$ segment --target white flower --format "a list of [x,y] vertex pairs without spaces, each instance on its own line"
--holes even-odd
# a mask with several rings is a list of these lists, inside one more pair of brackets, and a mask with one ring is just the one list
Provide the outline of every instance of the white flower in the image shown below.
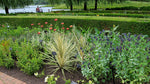
[[48,82],[48,78],[50,77],[46,76],[44,82]]
[[38,72],[37,72],[33,74],[36,76],[38,76]]
[[55,77],[55,81],[57,81],[57,77]]

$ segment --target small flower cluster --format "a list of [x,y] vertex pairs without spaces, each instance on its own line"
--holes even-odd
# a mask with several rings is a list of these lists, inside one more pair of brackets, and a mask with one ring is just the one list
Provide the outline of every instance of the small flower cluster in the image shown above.
[[46,76],[44,82],[48,83],[49,84],[56,84],[57,79],[58,81],[59,76],[55,77],[54,78],[54,74]]
[[[57,31],[58,30],[59,32],[60,29],[56,27],[58,25],[56,24],[57,25],[50,24],[49,26],[51,27],[47,28],[52,31]],[[62,27],[61,30],[61,31],[65,31],[65,28],[67,30],[71,30],[69,29],[73,27],[73,25],[70,25],[70,26],[66,28],[62,25],[64,25],[64,22],[61,22]],[[38,25],[42,28],[45,26],[40,24],[42,23],[38,23]],[[57,18],[53,20],[55,21],[55,22],[59,20]],[[40,32],[36,33],[39,35],[42,33]],[[45,25],[49,24],[47,23],[49,22],[45,22]],[[33,22],[31,25],[32,26],[34,26]]]

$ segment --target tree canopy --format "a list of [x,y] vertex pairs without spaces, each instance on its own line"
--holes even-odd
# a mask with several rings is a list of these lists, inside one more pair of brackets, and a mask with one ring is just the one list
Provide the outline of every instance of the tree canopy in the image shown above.
[[33,3],[33,0],[0,0],[0,6],[5,9],[6,14],[10,14],[9,13],[8,9],[11,8],[23,7],[27,5],[29,5]]

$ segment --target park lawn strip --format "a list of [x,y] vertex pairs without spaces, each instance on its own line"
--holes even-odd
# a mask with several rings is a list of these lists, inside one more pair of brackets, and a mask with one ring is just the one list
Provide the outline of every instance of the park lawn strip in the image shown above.
[[135,22],[142,22],[143,21],[150,22],[150,18],[140,18],[126,17],[114,17],[100,16],[0,16],[1,20],[3,18],[51,18],[49,19],[53,18],[68,19],[79,19],[80,21],[80,19],[84,20],[82,19],[87,20],[98,20],[113,21],[120,21]]

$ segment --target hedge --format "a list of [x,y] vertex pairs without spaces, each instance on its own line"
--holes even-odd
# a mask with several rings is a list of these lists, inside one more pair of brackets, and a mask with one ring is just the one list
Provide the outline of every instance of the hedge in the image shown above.
[[[101,16],[112,16],[119,17],[117,16],[124,17],[131,17],[144,18],[150,18],[150,15],[148,14],[143,14],[145,15],[141,14],[132,14],[118,13],[41,13],[37,14],[33,14],[34,15],[43,16],[41,15],[52,16],[59,16],[57,15],[64,16],[98,16],[96,15]],[[21,16],[28,16],[32,14],[15,14],[18,16],[18,15]]]
[[[47,21],[49,23],[55,24],[56,23],[60,25],[61,22],[64,22],[66,26],[64,27],[69,27],[69,25],[75,24],[79,29],[79,27],[86,28],[98,28],[99,30],[112,28],[114,24],[115,25],[119,25],[119,28],[116,30],[122,33],[127,33],[129,32],[133,34],[138,34],[149,35],[150,37],[150,19],[134,18],[117,17],[104,17],[98,16],[100,17],[92,16],[61,16],[30,16],[1,16],[0,19],[0,23],[3,24],[8,24],[14,26],[31,27],[30,23],[31,24],[35,24],[34,26],[36,27],[39,22],[42,24],[43,24]],[[56,22],[55,23],[54,18],[58,18],[58,22]]]

